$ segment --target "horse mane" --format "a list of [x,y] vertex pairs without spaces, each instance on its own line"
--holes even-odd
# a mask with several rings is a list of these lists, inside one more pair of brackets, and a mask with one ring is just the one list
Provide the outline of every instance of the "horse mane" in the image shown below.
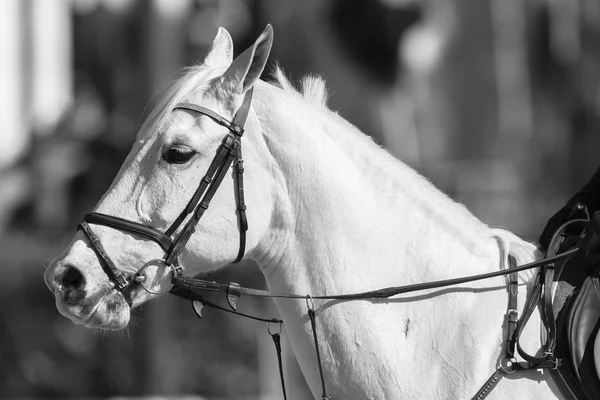
[[324,79],[322,77],[315,75],[308,75],[303,77],[300,82],[301,90],[296,89],[285,75],[283,69],[278,65],[277,65],[273,75],[275,80],[273,83],[281,88],[285,92],[289,94],[303,99],[310,104],[319,108],[323,108],[328,109],[327,102],[329,95]]
[[[519,265],[535,261],[543,256],[535,244],[522,239],[507,229],[499,227],[490,227],[483,223],[477,218],[461,203],[454,200],[438,189],[426,178],[410,167],[401,162],[384,148],[377,145],[369,136],[365,135],[333,111],[326,106],[329,95],[324,79],[319,76],[309,75],[302,78],[300,82],[300,89],[296,89],[284,73],[281,67],[277,66],[273,75],[275,80],[274,84],[282,89],[285,93],[319,109],[327,114],[336,118],[342,123],[351,127],[348,131],[357,133],[365,139],[361,144],[368,141],[372,148],[385,153],[384,157],[364,158],[360,161],[374,160],[378,163],[383,161],[384,165],[378,167],[372,164],[369,166],[376,169],[374,176],[379,179],[385,175],[380,168],[388,170],[390,163],[396,168],[400,168],[404,179],[408,177],[413,184],[420,188],[419,192],[424,191],[427,199],[446,200],[451,207],[469,221],[476,222],[478,226],[484,226],[490,236],[497,240],[501,253],[501,258],[500,262],[501,268],[508,268],[508,255],[514,256]],[[518,273],[523,282],[529,282],[534,276],[536,270],[528,270]],[[437,215],[442,219],[446,216],[442,213]],[[361,145],[359,150],[364,151],[366,147]],[[406,184],[405,180],[402,184]]]

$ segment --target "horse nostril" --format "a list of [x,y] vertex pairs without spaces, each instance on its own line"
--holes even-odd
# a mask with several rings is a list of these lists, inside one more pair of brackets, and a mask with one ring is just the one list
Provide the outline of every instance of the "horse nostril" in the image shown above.
[[68,288],[81,288],[85,283],[85,279],[83,275],[80,270],[72,266],[68,266],[66,271],[63,275],[61,280],[63,287]]

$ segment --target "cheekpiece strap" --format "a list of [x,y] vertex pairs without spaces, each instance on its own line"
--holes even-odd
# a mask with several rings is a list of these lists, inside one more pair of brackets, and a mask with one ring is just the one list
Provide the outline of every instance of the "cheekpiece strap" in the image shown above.
[[90,227],[86,221],[82,221],[78,226],[78,229],[82,230],[89,240],[94,251],[97,255],[100,261],[100,263],[104,271],[115,286],[123,295],[130,307],[132,306],[132,302],[130,294],[126,290],[129,284],[129,282],[125,274],[116,267],[106,252],[99,239]]

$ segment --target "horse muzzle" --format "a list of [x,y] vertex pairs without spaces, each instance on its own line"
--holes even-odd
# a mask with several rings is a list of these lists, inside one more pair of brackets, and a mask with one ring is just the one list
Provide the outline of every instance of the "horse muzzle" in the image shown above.
[[115,289],[112,284],[90,284],[83,273],[75,266],[58,264],[47,269],[44,278],[47,285],[55,296],[57,309],[63,315],[75,323],[83,325],[87,327],[113,330],[122,329],[127,326],[130,316],[130,308],[123,294]]

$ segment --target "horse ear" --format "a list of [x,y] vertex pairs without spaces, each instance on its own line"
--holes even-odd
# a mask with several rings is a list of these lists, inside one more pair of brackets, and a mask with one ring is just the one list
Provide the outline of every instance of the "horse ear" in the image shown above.
[[223,76],[223,85],[236,94],[242,94],[252,87],[259,78],[264,69],[272,46],[273,38],[273,27],[269,24],[258,38],[254,44],[235,59]]
[[233,59],[233,44],[231,36],[226,29],[219,27],[217,34],[207,55],[204,60],[204,64],[214,67],[230,66]]

